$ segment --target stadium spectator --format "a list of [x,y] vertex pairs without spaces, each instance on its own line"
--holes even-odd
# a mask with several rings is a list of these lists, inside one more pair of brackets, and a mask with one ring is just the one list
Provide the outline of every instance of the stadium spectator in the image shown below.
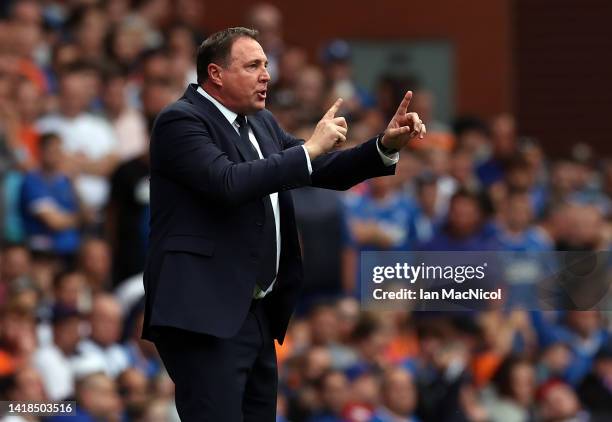
[[21,191],[21,210],[28,244],[31,250],[38,252],[47,252],[64,257],[67,263],[72,260],[79,246],[80,240],[79,226],[81,222],[81,211],[78,197],[72,186],[69,176],[62,172],[62,161],[64,157],[61,138],[54,134],[47,134],[42,137],[40,142],[41,156],[41,170],[28,173],[24,178]]
[[122,413],[122,404],[117,389],[116,383],[106,375],[102,373],[93,373],[78,380],[76,386],[76,400],[77,404],[75,416],[53,416],[47,419],[49,422],[64,422],[68,421],[77,422],[92,422],[98,420],[102,420],[110,422],[117,422],[121,421]]
[[114,378],[129,366],[129,362],[127,352],[124,347],[119,342],[121,334],[121,310],[117,302],[111,295],[100,293],[94,297],[91,313],[89,319],[91,329],[91,333],[89,337],[80,341],[77,347],[80,358],[86,361],[96,361],[103,362],[103,370],[109,376]]
[[381,392],[382,396],[382,405],[374,414],[369,422],[393,422],[399,420],[410,422],[416,422],[419,420],[414,416],[417,400],[417,391],[411,374],[404,369],[400,368],[393,368],[386,371],[382,378]]
[[72,359],[77,351],[77,346],[80,340],[81,315],[77,309],[60,304],[53,307],[52,322],[52,343],[37,349],[33,356],[33,362],[41,376],[49,399],[56,401],[67,400],[73,397],[74,391],[74,372],[72,366]]

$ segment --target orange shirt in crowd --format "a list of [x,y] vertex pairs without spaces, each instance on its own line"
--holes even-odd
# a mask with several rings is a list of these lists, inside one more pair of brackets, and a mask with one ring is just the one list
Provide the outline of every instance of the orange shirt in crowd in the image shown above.
[[5,351],[0,350],[0,376],[7,376],[15,371],[15,363],[13,357]]

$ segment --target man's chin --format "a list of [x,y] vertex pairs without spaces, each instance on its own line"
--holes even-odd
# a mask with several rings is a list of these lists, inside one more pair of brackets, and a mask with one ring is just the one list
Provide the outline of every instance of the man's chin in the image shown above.
[[254,113],[262,110],[265,109],[265,100],[261,101],[258,101],[253,104],[253,110],[252,112]]

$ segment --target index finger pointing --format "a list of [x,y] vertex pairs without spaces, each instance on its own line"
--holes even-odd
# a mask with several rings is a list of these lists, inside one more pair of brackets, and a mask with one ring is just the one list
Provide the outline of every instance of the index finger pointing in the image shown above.
[[403,98],[397,110],[396,114],[399,115],[403,115],[407,113],[407,110],[410,103],[413,95],[412,91],[407,91],[407,92]]
[[335,114],[338,110],[343,101],[342,98],[338,98],[329,110],[325,113],[324,118],[331,119],[335,117]]

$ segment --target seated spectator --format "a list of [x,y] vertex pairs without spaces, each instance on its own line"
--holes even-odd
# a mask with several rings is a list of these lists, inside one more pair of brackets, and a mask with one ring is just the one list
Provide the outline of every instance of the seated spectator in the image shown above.
[[342,414],[349,400],[349,382],[345,375],[339,371],[330,370],[322,375],[318,382],[317,391],[320,399],[321,407],[307,422],[343,422]]
[[44,116],[37,125],[40,132],[57,132],[62,140],[63,149],[66,153],[65,163],[71,173],[76,175],[75,187],[86,208],[99,212],[106,203],[109,195],[109,185],[108,178],[114,169],[118,161],[118,157],[115,152],[117,148],[117,141],[112,128],[106,120],[88,113],[87,109],[90,98],[87,75],[80,69],[75,67],[64,71],[60,76],[59,109],[57,113]]
[[126,93],[128,80],[127,75],[118,70],[111,70],[105,75],[104,82],[105,88],[103,92],[103,102],[107,116],[113,127],[118,141],[117,146],[116,153],[121,161],[124,162],[143,154],[148,145],[148,130],[145,119],[141,112],[134,108],[128,106]]
[[[7,400],[14,401],[26,401],[39,402],[46,401],[48,398],[45,392],[40,375],[34,367],[27,365],[18,369],[12,374],[4,380],[0,395]],[[18,419],[25,421],[30,419]]]
[[85,278],[87,286],[94,294],[104,291],[111,286],[111,253],[109,244],[105,240],[98,238],[87,238],[81,243],[78,254],[78,260],[77,264],[79,271]]
[[518,306],[527,309],[537,309],[542,305],[538,293],[538,282],[542,280],[555,269],[552,256],[544,253],[550,251],[550,244],[532,224],[533,218],[533,207],[529,195],[526,191],[511,191],[505,196],[497,225],[495,235],[496,240],[504,251],[525,252],[518,254],[505,254],[500,258],[503,262],[504,280],[508,285],[505,306],[512,308]]
[[9,290],[11,283],[21,277],[27,276],[31,270],[31,257],[29,251],[25,246],[18,244],[9,244],[3,248],[0,258],[0,305],[4,305],[8,298]]
[[344,259],[344,283],[345,292],[359,294],[359,285],[358,274],[360,251],[386,250],[395,251],[409,250],[411,242],[415,235],[415,230],[412,224],[416,206],[411,199],[402,193],[392,177],[379,177],[367,181],[368,191],[362,195],[352,194],[346,197],[346,218],[348,225],[347,248]]
[[480,198],[471,192],[464,190],[460,190],[455,193],[451,199],[448,217],[446,222],[431,240],[416,247],[417,250],[440,251],[476,251],[497,250],[498,246],[487,229],[485,223],[485,212],[484,207]]
[[49,399],[57,401],[62,400],[67,400],[73,397],[74,391],[74,372],[72,366],[72,360],[76,353],[76,349],[80,339],[81,315],[77,309],[58,304],[53,308],[52,320],[53,338],[52,343],[37,349],[33,356],[33,363],[40,373]]
[[121,422],[122,406],[121,401],[117,391],[117,385],[111,378],[102,373],[92,373],[78,380],[76,386],[76,415],[67,416],[52,416],[47,419],[48,422],[94,422],[98,421]]
[[150,398],[148,388],[148,380],[144,373],[138,369],[130,368],[124,371],[118,376],[117,381],[120,396],[123,403],[124,415],[124,419],[130,421],[139,419],[145,414],[147,405]]
[[345,372],[349,379],[353,380],[362,374],[367,372],[378,373],[390,364],[389,359],[385,353],[388,349],[391,338],[379,315],[367,313],[363,313],[360,318],[352,334],[353,344],[358,356],[356,362],[345,370]]
[[493,149],[491,157],[477,167],[476,172],[480,180],[481,185],[488,189],[494,184],[503,181],[507,164],[516,155],[518,146],[516,140],[516,126],[514,118],[511,115],[503,114],[496,117],[492,124],[491,132],[493,144]]
[[94,297],[92,309],[89,319],[91,330],[89,338],[82,340],[78,345],[77,349],[82,359],[86,360],[90,359],[104,362],[104,372],[109,376],[113,378],[115,377],[129,366],[129,362],[127,353],[124,347],[119,344],[121,333],[122,324],[121,315],[121,308],[114,298],[110,294],[100,293]]
[[86,280],[82,273],[75,271],[65,271],[58,273],[53,283],[55,303],[65,307],[77,309],[82,312],[88,312],[91,305],[91,293],[87,287]]
[[416,196],[418,204],[413,217],[413,223],[415,231],[414,240],[418,243],[425,243],[431,240],[438,231],[441,224],[442,220],[436,206],[438,194],[438,185],[437,178],[433,173],[425,172],[415,178]]
[[523,157],[521,156],[512,160],[507,165],[505,174],[506,188],[508,192],[518,191],[527,193],[534,216],[538,217],[542,215],[545,210],[548,199],[548,190],[543,186],[537,183],[537,169]]
[[17,302],[11,296],[7,305],[0,309],[0,355],[5,365],[5,369],[18,368],[29,365],[31,358],[31,354],[36,350],[37,346],[35,316],[31,308]]
[[386,371],[383,376],[381,386],[382,404],[375,412],[369,422],[394,422],[398,421],[415,422],[419,420],[414,414],[417,402],[417,391],[413,380],[413,376],[407,371],[401,368],[393,368]]
[[56,134],[47,134],[42,137],[40,142],[41,160],[41,167],[39,171],[30,172],[25,176],[21,190],[21,211],[29,247],[34,251],[49,252],[62,256],[67,260],[71,260],[77,250],[80,239],[78,228],[80,222],[79,207],[79,201],[69,178],[61,169],[63,156],[61,140]]

